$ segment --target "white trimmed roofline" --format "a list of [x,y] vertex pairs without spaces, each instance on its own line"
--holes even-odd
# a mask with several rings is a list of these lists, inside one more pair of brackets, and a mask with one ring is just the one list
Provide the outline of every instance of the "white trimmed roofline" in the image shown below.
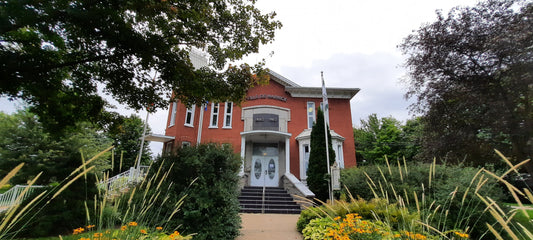
[[[322,87],[285,87],[285,91],[289,93],[292,97],[303,98],[322,98]],[[326,88],[328,98],[337,99],[351,99],[361,90],[358,88]]]
[[[285,91],[289,93],[292,97],[301,98],[322,98],[322,87],[303,87],[297,84],[277,73],[271,70],[268,70],[269,74],[272,76],[271,79],[279,83],[285,87]],[[345,99],[351,99],[361,90],[358,88],[326,88],[328,98]]]

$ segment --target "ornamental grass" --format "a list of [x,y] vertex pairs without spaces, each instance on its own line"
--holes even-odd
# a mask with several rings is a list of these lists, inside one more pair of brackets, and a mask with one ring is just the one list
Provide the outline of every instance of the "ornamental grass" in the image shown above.
[[[530,160],[514,164],[499,152],[495,151],[508,164],[509,169],[500,173],[496,173],[483,168],[473,172],[468,182],[462,186],[457,186],[450,192],[437,201],[431,199],[429,195],[432,184],[437,185],[438,167],[434,162],[430,165],[429,182],[419,182],[426,191],[421,194],[414,192],[410,193],[387,177],[397,171],[402,182],[408,178],[410,173],[407,166],[398,163],[397,168],[387,164],[388,168],[379,171],[381,178],[373,179],[366,173],[367,183],[375,198],[371,200],[355,199],[347,188],[346,190],[349,200],[337,200],[332,203],[324,203],[320,206],[311,207],[303,211],[298,222],[298,227],[306,239],[425,239],[509,239],[518,240],[533,239],[533,223],[531,219],[521,222],[517,220],[517,212],[522,216],[528,216],[526,203],[530,205],[533,201],[531,189],[518,189],[507,181],[512,174],[519,174],[518,169]],[[518,207],[508,208],[501,201],[496,201],[490,196],[491,191],[481,190],[487,187],[499,187],[498,184],[503,185]],[[470,234],[473,230],[477,231],[475,236]],[[457,219],[450,223],[450,219]]]
[[[111,189],[104,187],[98,188],[98,193],[93,196],[88,196],[91,201],[85,201],[85,213],[86,225],[75,227],[72,232],[64,237],[60,235],[56,239],[95,240],[104,240],[149,239],[182,240],[191,239],[195,234],[183,234],[179,232],[179,226],[172,226],[167,223],[176,216],[187,195],[183,195],[179,200],[169,201],[174,195],[169,189],[161,187],[166,180],[168,173],[159,167],[150,178],[145,178],[138,182],[130,184],[126,192],[121,192],[119,196],[111,195]],[[25,205],[19,204],[10,208],[0,216],[0,239],[15,239],[18,233],[26,228],[29,222],[37,216],[50,202],[73,184],[83,184],[80,179],[86,179],[89,174],[97,175],[93,170],[92,162],[100,156],[114,147],[110,147],[87,161],[82,156],[82,164],[50,191],[43,191],[32,199],[25,200]],[[5,185],[25,164],[20,164],[0,181],[0,187]],[[23,196],[39,177],[40,173],[30,181],[27,187],[19,197]],[[172,201],[172,206],[162,207]],[[93,201],[94,205],[86,204]]]

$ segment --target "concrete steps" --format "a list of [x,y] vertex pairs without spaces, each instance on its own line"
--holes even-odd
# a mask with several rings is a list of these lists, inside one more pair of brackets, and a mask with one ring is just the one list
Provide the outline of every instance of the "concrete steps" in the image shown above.
[[293,199],[283,188],[273,187],[269,187],[265,188],[265,200],[263,205],[263,187],[256,187],[246,186],[241,190],[241,194],[239,198],[240,206],[240,212],[247,213],[267,213],[290,214],[300,214],[301,210],[300,206],[296,203]]

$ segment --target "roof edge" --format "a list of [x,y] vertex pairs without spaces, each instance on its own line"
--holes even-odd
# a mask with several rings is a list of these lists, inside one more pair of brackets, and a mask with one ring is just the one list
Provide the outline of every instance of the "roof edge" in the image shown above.
[[[286,86],[285,91],[289,93],[292,97],[303,98],[322,98],[322,87],[300,87]],[[326,88],[327,96],[328,98],[337,99],[351,99],[361,90],[358,88]]]

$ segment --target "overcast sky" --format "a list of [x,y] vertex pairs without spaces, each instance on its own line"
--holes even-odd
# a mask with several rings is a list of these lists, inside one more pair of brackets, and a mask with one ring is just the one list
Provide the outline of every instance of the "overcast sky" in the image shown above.
[[[271,44],[261,47],[260,53],[249,56],[244,60],[252,65],[265,57],[268,68],[303,86],[321,87],[320,72],[324,71],[326,87],[360,88],[361,90],[351,101],[353,125],[357,125],[370,114],[375,113],[380,117],[392,116],[402,121],[411,118],[407,109],[408,103],[403,97],[407,87],[399,82],[405,75],[405,70],[401,67],[403,57],[397,47],[405,37],[425,23],[435,22],[436,18],[435,10],[440,9],[447,13],[454,6],[474,5],[478,0],[331,0],[327,1],[307,0],[259,0],[256,6],[264,12],[275,11],[283,26],[276,34],[275,41]],[[149,123],[153,132],[164,134],[168,110],[164,109],[150,116]],[[11,112],[16,108],[3,97],[0,101],[0,111]],[[155,154],[160,153],[163,144],[152,142],[151,147]],[[134,113],[145,119],[146,112],[134,112],[121,108],[121,112],[128,115]]]

